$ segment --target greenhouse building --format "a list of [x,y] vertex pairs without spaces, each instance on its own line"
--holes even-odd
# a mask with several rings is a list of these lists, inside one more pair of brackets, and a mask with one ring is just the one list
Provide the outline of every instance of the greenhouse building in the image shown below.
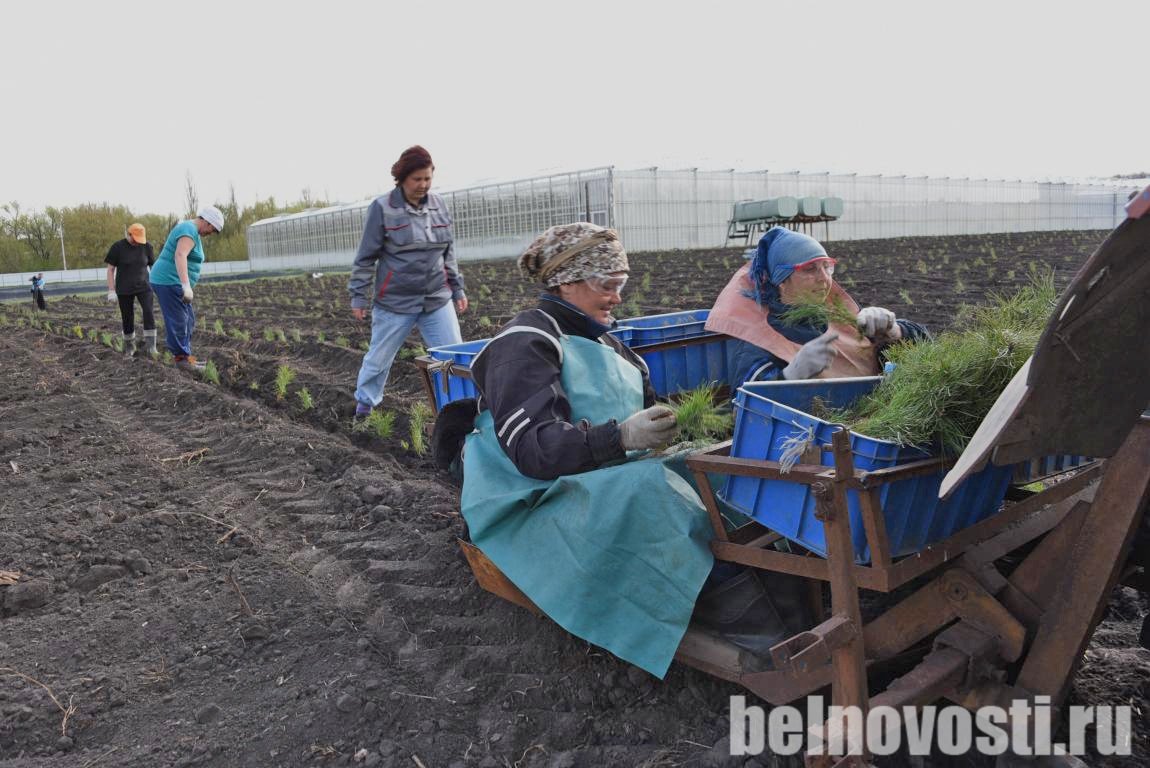
[[[626,170],[604,167],[443,192],[452,213],[457,256],[462,259],[515,257],[538,233],[553,225],[582,220],[616,229],[629,252],[681,249],[709,249],[746,245],[758,225],[804,226],[823,241],[908,236],[975,234],[1022,231],[1113,228],[1121,221],[1127,196],[1135,188],[1133,182],[1076,183],[844,174],[646,169]],[[261,220],[251,225],[247,235],[251,269],[259,270],[350,266],[361,237],[370,200]],[[778,218],[780,198],[793,198],[801,215]],[[774,212],[774,218],[748,211]]]

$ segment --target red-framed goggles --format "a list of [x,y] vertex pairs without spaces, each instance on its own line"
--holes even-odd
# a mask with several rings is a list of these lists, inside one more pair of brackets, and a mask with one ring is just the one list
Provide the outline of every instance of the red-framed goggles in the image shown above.
[[628,280],[628,274],[618,275],[613,275],[598,273],[594,273],[584,278],[585,282],[596,292],[605,294],[614,293],[621,293]]
[[825,272],[828,276],[832,276],[835,270],[836,260],[830,257],[819,257],[794,265],[794,271],[809,275],[813,275],[820,271]]

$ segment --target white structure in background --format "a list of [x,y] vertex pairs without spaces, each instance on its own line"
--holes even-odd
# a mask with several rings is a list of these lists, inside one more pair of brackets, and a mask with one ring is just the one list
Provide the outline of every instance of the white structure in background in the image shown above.
[[[844,214],[824,230],[831,240],[1071,229],[1111,229],[1123,219],[1123,205],[1135,182],[1080,183],[794,173],[646,169],[624,170],[606,167],[443,192],[453,214],[457,256],[461,259],[513,257],[537,234],[552,225],[582,220],[617,229],[629,252],[742,246],[742,241],[727,241],[727,229],[734,202],[785,196],[842,197]],[[249,258],[253,271],[350,265],[362,234],[368,201],[287,215],[253,223],[248,231]],[[825,235],[822,223],[814,234]]]

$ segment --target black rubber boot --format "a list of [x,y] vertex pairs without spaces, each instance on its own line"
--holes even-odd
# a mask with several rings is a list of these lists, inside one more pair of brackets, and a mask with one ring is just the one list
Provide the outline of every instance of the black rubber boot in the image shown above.
[[737,575],[703,593],[697,601],[694,616],[700,623],[716,632],[726,640],[768,660],[771,647],[812,626],[813,620],[807,600],[805,580],[788,574],[760,572],[752,568],[746,568]]

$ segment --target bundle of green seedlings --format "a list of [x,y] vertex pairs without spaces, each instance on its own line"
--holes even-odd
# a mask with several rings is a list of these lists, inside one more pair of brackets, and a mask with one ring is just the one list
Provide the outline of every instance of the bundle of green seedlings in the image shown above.
[[676,400],[667,404],[675,413],[679,431],[679,442],[708,443],[728,438],[733,430],[733,415],[726,403],[716,404],[718,386],[709,384],[703,384],[678,396]]
[[817,415],[828,420],[848,425],[854,432],[900,444],[923,447],[950,457],[960,454],[1006,385],[1031,355],[1057,301],[1052,272],[1044,275],[1033,273],[1029,284],[1013,295],[992,294],[986,306],[964,307],[955,331],[944,332],[932,340],[897,344],[887,349],[885,355],[896,366],[877,388],[848,408]]
[[832,323],[856,327],[857,315],[850,310],[842,300],[836,296],[829,305],[823,301],[800,301],[789,306],[787,310],[781,313],[778,318],[784,325],[791,326],[809,325],[814,326],[826,326]]

